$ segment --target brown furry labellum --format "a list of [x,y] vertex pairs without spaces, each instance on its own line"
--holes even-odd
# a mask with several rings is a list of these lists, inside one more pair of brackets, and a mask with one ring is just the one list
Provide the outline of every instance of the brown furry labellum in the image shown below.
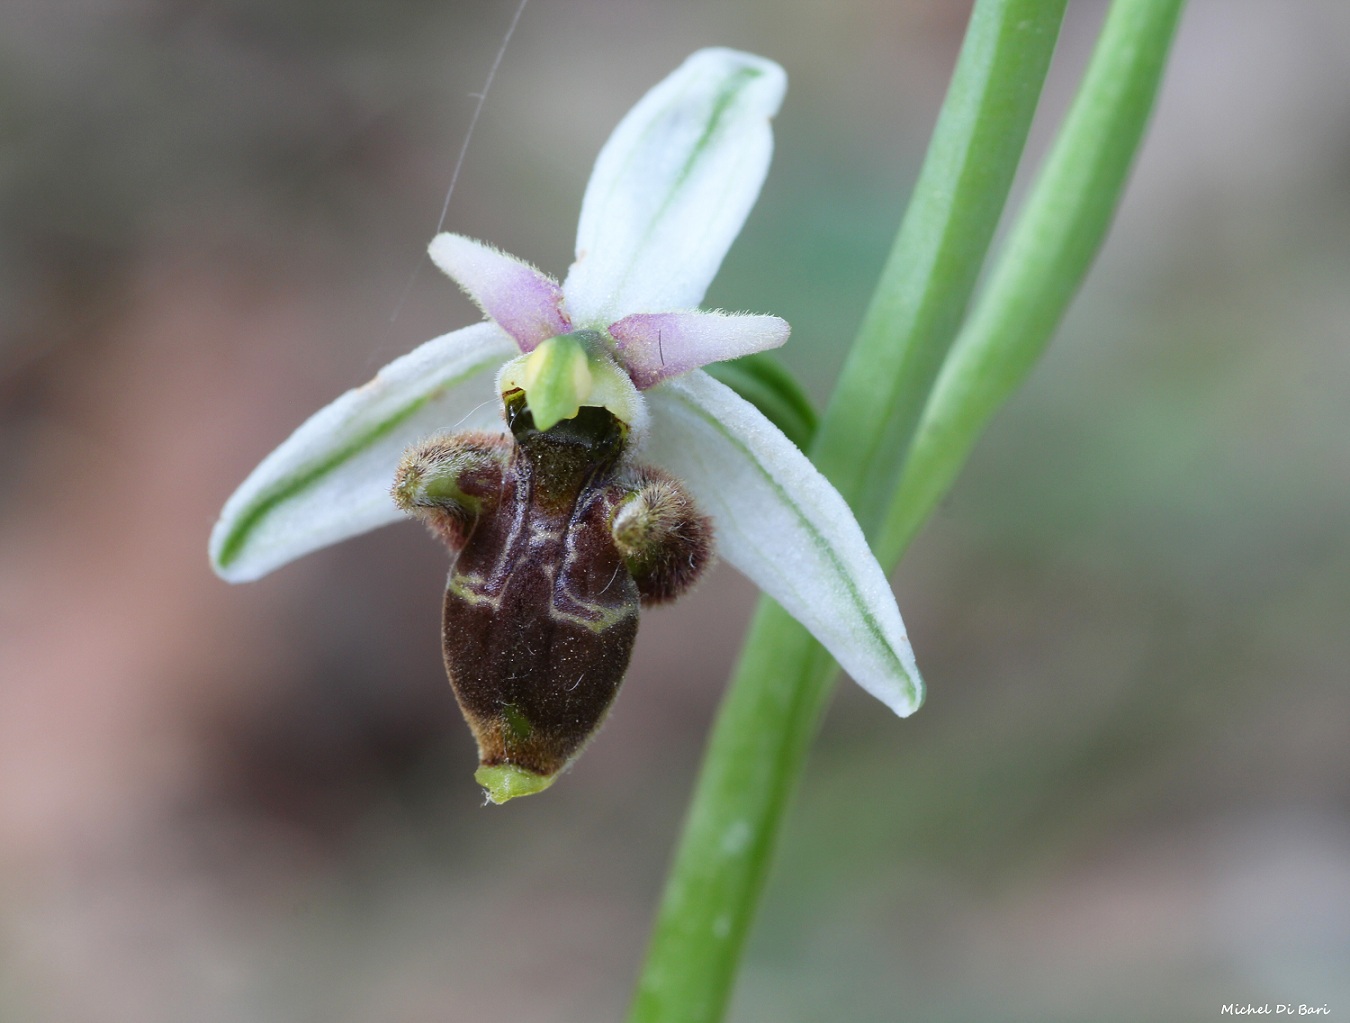
[[545,431],[537,430],[520,390],[504,395],[511,438],[470,432],[438,436],[410,448],[399,466],[392,493],[401,508],[423,521],[452,554],[443,618],[444,657],[452,688],[479,745],[480,767],[476,776],[494,803],[547,788],[599,728],[622,682],[635,640],[640,607],[673,600],[691,586],[712,557],[712,528],[679,482],[656,469],[631,463],[625,456],[628,428],[606,408],[588,406]]

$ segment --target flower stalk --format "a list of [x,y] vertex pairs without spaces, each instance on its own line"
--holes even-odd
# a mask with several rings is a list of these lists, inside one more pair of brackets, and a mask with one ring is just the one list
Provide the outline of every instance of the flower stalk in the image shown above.
[[1118,0],[1112,6],[1080,90],[980,300],[960,334],[928,398],[901,477],[891,498],[876,548],[884,565],[897,559],[924,521],[948,490],[991,415],[1022,382],[1042,354],[1103,243],[1155,102],[1184,0]]
[[[1181,0],[1115,0],[1069,119],[975,314],[952,346],[1008,192],[1045,76],[1064,7],[1062,0],[978,0],[925,165],[880,284],[811,451],[817,464],[855,509],[874,542],[883,511],[886,527],[879,544],[883,566],[891,567],[958,471],[988,417],[1042,351],[1104,238],[1152,106],[1181,7]],[[761,602],[715,724],[661,904],[629,1019],[631,1023],[712,1023],[723,1018],[783,818],[838,673],[827,652],[767,598]],[[1019,329],[999,331],[1014,310],[1020,313]],[[1066,186],[1073,190],[1064,204],[1055,201]],[[904,478],[897,489],[895,469],[904,464]],[[943,436],[949,422],[959,425],[953,437]]]

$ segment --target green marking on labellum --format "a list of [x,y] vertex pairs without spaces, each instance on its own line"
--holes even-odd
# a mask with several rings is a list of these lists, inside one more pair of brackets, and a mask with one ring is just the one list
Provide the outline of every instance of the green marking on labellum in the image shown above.
[[532,725],[528,719],[514,703],[508,703],[503,708],[503,716],[511,737],[517,740],[527,740],[534,730]]

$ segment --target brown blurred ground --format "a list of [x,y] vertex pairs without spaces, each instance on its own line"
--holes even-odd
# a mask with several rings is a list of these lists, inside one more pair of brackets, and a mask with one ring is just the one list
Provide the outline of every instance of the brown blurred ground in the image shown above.
[[[419,256],[434,229],[450,167],[512,5],[505,1],[389,4],[18,0],[0,10],[0,795],[0,1018],[33,1021],[612,1019],[620,1016],[708,721],[753,600],[750,587],[725,569],[677,608],[647,616],[634,669],[610,724],[570,775],[546,796],[497,810],[480,807],[471,746],[442,675],[435,641],[443,556],[409,525],[310,557],[259,583],[231,589],[207,571],[204,540],[221,502],[253,464],[314,408],[403,350],[476,314]],[[1350,77],[1350,10],[1340,3],[1193,0],[1152,134],[1108,249],[1035,379],[1002,415],[897,579],[931,699],[904,724],[842,688],[791,821],[736,1004],[739,1021],[1209,1019],[1223,1002],[1305,1002],[1350,1015],[1350,528]],[[577,1],[530,6],[488,103],[447,223],[562,273],[588,166],[612,124],[641,92],[698,45],[734,44],[779,58],[792,78],[769,184],[709,303],[780,313],[796,328],[786,357],[819,396],[827,391],[913,179],[963,28],[964,4]],[[1037,138],[1044,141],[1086,56],[1102,5],[1072,11]]]

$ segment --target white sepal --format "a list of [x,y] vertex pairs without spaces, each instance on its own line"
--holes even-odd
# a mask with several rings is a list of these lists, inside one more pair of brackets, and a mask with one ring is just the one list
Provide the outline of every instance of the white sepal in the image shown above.
[[923,686],[894,596],[847,503],[799,449],[752,405],[700,370],[646,391],[652,422],[650,441],[642,457],[670,471],[687,485],[702,510],[714,519],[718,552],[805,626],[860,685],[902,717],[914,712],[923,700]]
[[503,361],[518,351],[516,343],[495,324],[488,321],[444,335],[387,364],[371,381],[347,392],[312,416],[252,472],[227,502],[210,538],[210,558],[217,573],[232,583],[253,580],[306,553],[402,518],[388,493],[401,453],[412,442],[441,430],[505,429],[491,379]]
[[576,260],[563,287],[574,326],[602,327],[631,313],[691,309],[698,306],[760,192],[772,152],[771,117],[777,112],[786,88],[786,75],[776,63],[747,53],[717,48],[698,51],[644,96],[619,124],[599,155],[584,196],[577,237]]

